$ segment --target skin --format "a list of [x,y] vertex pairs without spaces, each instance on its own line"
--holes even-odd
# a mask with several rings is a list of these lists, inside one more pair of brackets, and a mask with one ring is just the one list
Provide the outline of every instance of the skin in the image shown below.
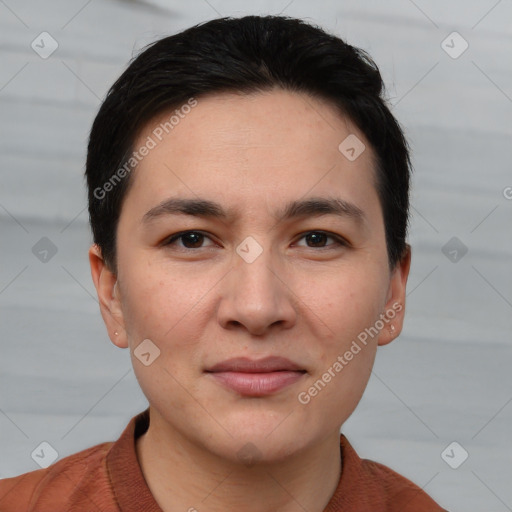
[[[249,95],[219,94],[199,98],[197,106],[139,163],[123,204],[117,234],[117,276],[110,271],[95,244],[89,250],[91,270],[108,334],[116,346],[130,349],[135,374],[150,405],[150,427],[136,444],[141,469],[157,502],[165,512],[193,509],[213,511],[242,510],[253,512],[323,511],[333,494],[340,478],[339,430],[359,402],[369,379],[378,345],[386,345],[400,333],[403,321],[406,283],[410,264],[410,250],[391,272],[388,265],[383,218],[374,182],[374,153],[362,133],[328,103],[305,95],[277,90]],[[299,381],[267,397],[246,397],[220,385],[204,368],[238,355],[258,359],[270,355],[287,357],[307,371]],[[306,405],[298,402],[298,394],[310,388],[365,329],[396,304],[403,306],[389,323]],[[364,221],[331,215],[309,216],[278,222],[274,216],[288,201],[313,197],[337,197],[356,205],[364,214]],[[169,197],[214,199],[233,214],[226,220],[169,214],[145,224],[142,220],[145,213]],[[337,148],[349,134],[355,134],[367,147],[355,161],[349,161]],[[160,349],[160,356],[146,367],[132,353],[143,339],[149,339]],[[250,235],[264,251],[250,264],[237,254],[236,247]],[[171,247],[163,244],[171,235],[184,230],[201,231],[206,237],[178,239]],[[158,123],[170,117],[169,112],[144,127],[134,147],[140,147]],[[238,452],[250,442],[258,460],[248,466]],[[327,238],[308,238],[311,231],[329,231]],[[348,245],[338,245],[331,234],[344,238]]]

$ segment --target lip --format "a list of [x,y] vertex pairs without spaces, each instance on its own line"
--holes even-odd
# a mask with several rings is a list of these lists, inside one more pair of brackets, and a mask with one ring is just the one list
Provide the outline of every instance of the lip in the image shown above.
[[221,362],[206,370],[216,381],[244,396],[259,397],[275,393],[299,380],[307,371],[286,358],[271,356],[263,359],[253,360],[246,358],[234,358]]
[[260,359],[252,359],[245,357],[232,358],[219,363],[206,370],[208,372],[232,372],[255,373],[264,373],[280,371],[306,371],[295,363],[287,358],[274,356],[270,356]]

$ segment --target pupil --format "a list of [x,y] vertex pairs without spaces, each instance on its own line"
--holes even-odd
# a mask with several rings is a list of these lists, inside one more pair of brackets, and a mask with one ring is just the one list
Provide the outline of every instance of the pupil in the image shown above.
[[312,239],[313,244],[318,245],[322,245],[321,243],[323,239],[326,235],[322,233],[312,233],[308,235],[310,242]]
[[185,246],[189,246],[192,245],[196,246],[201,244],[202,238],[203,235],[196,233],[189,233],[185,235],[184,236],[183,241]]
[[[183,242],[186,247],[192,246],[196,246],[201,245],[203,235],[196,233],[190,233],[183,235]],[[319,245],[323,245],[322,242],[325,242],[325,233],[310,233],[307,237],[314,246]]]

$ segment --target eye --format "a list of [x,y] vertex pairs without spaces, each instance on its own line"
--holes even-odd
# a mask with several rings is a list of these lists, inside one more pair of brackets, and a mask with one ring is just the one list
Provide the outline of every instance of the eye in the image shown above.
[[[313,248],[331,248],[331,246],[348,246],[347,242],[339,236],[332,234],[328,232],[320,231],[311,231],[304,234],[299,240],[305,239],[314,245],[308,245],[308,247]],[[334,240],[334,244],[325,245],[326,239],[330,239]]]
[[[213,242],[210,237],[200,231],[184,231],[175,234],[168,238],[161,244],[164,246],[177,246],[182,249],[199,249],[207,247],[202,245],[206,239]],[[341,237],[332,233],[321,231],[311,231],[302,235],[299,240],[305,239],[308,248],[314,248],[327,249],[334,248],[337,246],[349,246],[348,242]],[[325,245],[328,239],[334,240],[334,243]],[[181,244],[176,243],[181,240]]]
[[169,246],[176,245],[177,240],[181,240],[182,244],[181,247],[187,249],[198,249],[203,248],[202,244],[205,239],[209,239],[210,238],[203,233],[198,231],[184,231],[173,235],[169,238],[164,241],[163,246]]

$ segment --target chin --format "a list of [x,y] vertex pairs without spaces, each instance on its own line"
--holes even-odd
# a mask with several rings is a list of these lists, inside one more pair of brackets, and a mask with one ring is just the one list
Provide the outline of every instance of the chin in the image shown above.
[[266,433],[259,437],[255,436],[242,436],[231,442],[227,452],[224,452],[224,457],[236,463],[248,466],[259,464],[268,464],[281,462],[299,451],[302,447],[302,443],[298,443],[296,437],[287,432],[283,438],[275,438],[271,443]]
[[304,432],[304,428],[299,425],[285,425],[286,421],[280,424],[274,420],[273,422],[256,420],[250,425],[238,425],[234,428],[228,429],[232,436],[226,436],[228,446],[226,447],[229,453],[228,458],[238,462],[247,460],[252,461],[257,461],[278,462],[301,450],[308,442],[309,434]]

